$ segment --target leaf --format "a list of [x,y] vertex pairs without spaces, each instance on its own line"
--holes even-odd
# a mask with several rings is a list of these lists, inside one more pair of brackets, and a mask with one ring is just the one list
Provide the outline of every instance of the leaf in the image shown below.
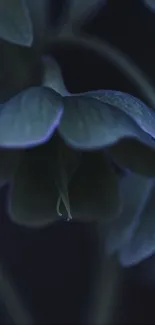
[[142,0],[145,6],[149,8],[147,9],[149,9],[154,12],[155,10],[155,0]]
[[33,41],[33,32],[32,25],[28,9],[25,0],[1,0],[0,3],[0,38],[4,39],[9,42],[18,44],[24,46],[31,46],[31,45]]
[[53,162],[53,151],[51,146],[49,143],[34,149],[30,149],[26,151],[21,164],[14,178],[9,198],[9,214],[12,221],[19,225],[22,225],[28,227],[44,227],[60,219],[57,213],[56,208],[58,198],[59,194],[54,181]]
[[117,109],[113,106],[100,100],[93,98],[81,96],[72,96],[64,98],[64,113],[58,129],[59,129],[60,134],[66,143],[74,148],[83,150],[90,149],[104,148],[106,146],[111,145],[115,143],[120,139],[126,137],[136,137],[143,141],[148,141],[147,136],[129,116],[121,110]]
[[147,106],[142,101],[135,97],[129,94],[118,91],[108,90],[98,90],[96,91],[91,91],[81,94],[84,96],[98,99],[104,103],[107,103],[122,111],[132,118],[141,129],[152,137],[155,138],[155,111]]
[[71,214],[74,221],[76,220],[81,222],[104,221],[109,221],[109,220],[117,217],[120,211],[120,204],[118,188],[118,183],[117,178],[113,170],[110,165],[105,156],[103,157],[102,153],[98,152],[93,153],[83,153],[80,164],[70,181],[68,186],[70,205]]
[[20,163],[23,152],[20,150],[10,150],[0,149],[0,186],[2,186],[11,181],[12,178]]
[[43,143],[47,141],[51,138],[53,133],[57,127],[61,118],[63,111],[62,103],[61,98],[56,92],[51,90],[47,88],[39,87],[32,87],[22,92],[0,106],[0,146],[4,148],[26,148],[36,146]]
[[57,92],[63,96],[69,95],[69,93],[66,88],[63,80],[62,73],[60,67],[55,59],[50,56],[45,56],[42,58],[44,74],[43,77],[43,86],[48,87],[52,89]]
[[122,212],[120,216],[117,220],[112,221],[108,226],[106,230],[105,242],[106,250],[108,254],[112,254],[120,249],[131,239],[134,232],[139,221],[140,216],[147,201],[153,185],[153,181],[135,174],[130,174],[122,179],[120,185],[120,199],[122,203]]
[[132,235],[131,239],[127,242],[125,246],[122,247],[119,253],[119,255],[120,261],[123,266],[131,266],[138,263],[147,258],[155,253],[155,212],[154,214],[155,208],[155,185],[150,193],[149,198],[147,201],[139,219],[139,221],[135,230]]
[[113,160],[120,166],[133,172],[149,177],[155,177],[155,149],[149,147],[139,142],[135,139],[123,139],[118,143],[108,148],[107,147],[107,151],[110,155]]

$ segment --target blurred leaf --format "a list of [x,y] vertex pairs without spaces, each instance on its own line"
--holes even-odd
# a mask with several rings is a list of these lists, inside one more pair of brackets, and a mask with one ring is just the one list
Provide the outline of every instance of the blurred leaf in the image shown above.
[[131,239],[135,229],[139,221],[140,216],[147,201],[150,193],[153,186],[153,181],[135,174],[130,174],[121,180],[120,187],[120,195],[122,203],[122,212],[120,216],[117,220],[110,222],[106,230],[106,250],[108,254],[112,254],[120,249]]
[[69,94],[66,88],[64,83],[63,78],[60,67],[57,62],[53,57],[46,56],[42,58],[44,74],[43,77],[43,86],[48,87],[54,90],[63,96],[65,96],[68,94]]
[[4,39],[10,42],[25,46],[31,46],[33,39],[33,32],[32,25],[28,9],[25,0],[0,0],[0,38]]
[[120,261],[123,266],[131,266],[138,263],[147,258],[155,253],[155,185],[150,193],[149,197],[142,212],[141,213],[138,224],[137,224],[136,228],[133,233],[132,236],[125,246],[122,246],[119,253]]
[[120,204],[118,186],[118,181],[116,175],[114,171],[105,157],[99,152],[93,153],[83,153],[79,166],[76,170],[70,181],[68,186],[70,205],[71,214],[74,220],[82,221],[83,222],[100,221],[102,220],[107,221],[111,219],[116,218],[120,212],[121,207]]
[[118,143],[108,148],[107,149],[108,154],[109,153],[111,157],[118,165],[131,171],[148,177],[155,177],[155,149],[149,147],[139,142],[135,139],[123,139]]
[[63,138],[66,143],[74,148],[81,149],[92,149],[101,148],[113,144],[123,137],[136,137],[143,141],[148,137],[131,118],[131,117],[121,110],[116,108],[116,107],[97,99],[86,96],[75,96],[65,97],[64,100],[64,113],[60,123],[59,130],[60,134]]
[[9,203],[9,213],[12,221],[20,225],[31,227],[42,227],[47,226],[57,220],[61,220],[56,211],[57,202],[59,195],[57,188],[54,181],[53,162],[53,156],[52,147],[48,144],[34,149],[30,149],[26,151],[21,164],[14,178],[10,194]]
[[63,110],[61,98],[56,92],[51,90],[47,88],[39,87],[32,87],[20,93],[11,99],[0,106],[0,146],[7,148],[26,148],[38,145],[47,141],[52,135],[60,121]]
[[22,156],[23,152],[20,150],[10,150],[0,149],[0,186],[4,186],[3,185],[11,180],[20,163]]

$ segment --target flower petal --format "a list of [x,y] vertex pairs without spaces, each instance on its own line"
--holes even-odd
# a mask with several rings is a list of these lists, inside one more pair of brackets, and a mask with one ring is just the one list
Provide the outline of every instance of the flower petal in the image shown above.
[[140,215],[145,205],[153,185],[153,181],[135,174],[131,174],[121,179],[120,187],[120,193],[123,207],[122,208],[122,212],[120,216],[117,220],[112,221],[108,226],[106,230],[106,241],[105,239],[106,246],[106,250],[109,255],[117,251],[125,245],[128,240],[132,238],[132,235],[139,221]]
[[21,164],[14,178],[11,191],[10,193],[9,212],[11,220],[17,224],[29,227],[42,227],[46,226],[61,218],[57,215],[56,207],[59,194],[54,181],[54,175],[52,165],[52,154],[50,145],[46,144],[37,148],[26,151]]
[[22,157],[23,152],[20,150],[10,150],[0,149],[0,186],[2,186],[9,182],[13,176],[19,165]]
[[10,42],[25,46],[31,46],[33,39],[33,32],[32,25],[28,9],[25,0],[1,0],[0,3],[0,38],[4,39]]
[[148,133],[151,137],[155,138],[155,111],[147,106],[142,101],[135,97],[129,94],[118,91],[110,90],[98,90],[96,91],[90,91],[86,93],[83,93],[83,96],[86,96],[95,98],[103,102],[103,103],[107,103],[121,110],[131,117],[144,132]]
[[114,145],[107,148],[107,152],[109,153],[111,157],[118,165],[131,171],[148,177],[155,177],[155,149],[149,147],[139,142],[135,139],[123,139],[118,143]]
[[60,121],[63,111],[62,103],[61,98],[56,92],[51,90],[47,88],[39,87],[32,87],[27,90],[22,92],[0,106],[0,146],[7,148],[26,148],[38,145],[47,141],[52,135]]
[[155,208],[155,185],[150,193],[148,201],[147,201],[139,219],[139,221],[136,228],[133,233],[131,239],[127,242],[125,246],[121,248],[119,255],[121,264],[124,266],[130,266],[136,264],[140,262],[144,259],[147,258],[155,253],[155,212],[154,214]]
[[117,109],[113,106],[100,100],[94,98],[90,98],[86,96],[73,96],[69,97],[64,97],[64,114],[59,127],[59,131],[65,142],[69,145],[75,148],[82,149],[94,149],[104,147],[113,144],[123,137],[136,137],[141,139],[141,141],[146,141],[145,139],[147,136],[130,117],[121,110]]
[[50,56],[46,56],[42,58],[44,72],[43,79],[43,86],[48,87],[54,90],[63,96],[65,96],[69,94],[69,93],[66,88],[64,83],[62,73],[60,68],[56,60]]
[[99,221],[103,220],[106,221],[117,216],[120,211],[120,205],[118,187],[117,177],[106,158],[99,151],[94,153],[83,153],[81,161],[79,167],[74,174],[71,179],[68,186],[70,203],[71,214],[74,220],[86,222],[95,221]]
[[147,7],[154,12],[155,12],[155,0],[142,0],[144,3],[146,7]]

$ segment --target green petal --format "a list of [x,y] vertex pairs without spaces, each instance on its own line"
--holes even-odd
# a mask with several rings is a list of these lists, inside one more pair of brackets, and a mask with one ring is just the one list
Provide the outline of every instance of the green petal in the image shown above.
[[0,38],[4,39],[10,42],[25,46],[31,46],[33,39],[33,32],[32,25],[28,9],[25,0],[0,0]]
[[23,152],[20,150],[6,150],[0,149],[0,186],[4,186],[3,185],[11,180],[20,163],[22,156]]
[[25,154],[21,164],[14,178],[12,188],[10,194],[9,211],[11,220],[20,225],[31,227],[43,227],[48,225],[61,218],[57,215],[56,207],[59,194],[54,181],[54,176],[52,164],[52,147],[48,144],[34,149],[28,150]]
[[107,149],[107,152],[111,155],[112,159],[116,162],[122,167],[128,169],[133,172],[149,177],[155,177],[155,149],[149,147],[139,142],[135,139],[124,139],[126,140],[121,140],[119,143],[112,146]]
[[99,152],[93,153],[83,153],[83,157],[79,166],[72,178],[69,184],[69,194],[71,213],[73,220],[75,220],[87,222],[92,221],[107,220],[112,219],[117,217],[120,211],[120,205],[117,178],[113,170],[108,162],[104,156]]

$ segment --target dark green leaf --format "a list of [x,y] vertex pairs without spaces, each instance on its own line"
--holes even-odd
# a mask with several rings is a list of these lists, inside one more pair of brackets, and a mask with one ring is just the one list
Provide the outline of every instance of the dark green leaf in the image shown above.
[[32,25],[28,9],[25,0],[0,0],[0,38],[4,39],[10,42],[25,46],[31,46],[33,39],[33,32]]
[[61,98],[55,91],[47,88],[39,87],[34,87],[26,90],[22,92],[3,104],[1,104],[0,111],[0,146],[7,148],[26,148],[38,145],[47,141],[52,135],[60,121],[63,112],[63,108]]

